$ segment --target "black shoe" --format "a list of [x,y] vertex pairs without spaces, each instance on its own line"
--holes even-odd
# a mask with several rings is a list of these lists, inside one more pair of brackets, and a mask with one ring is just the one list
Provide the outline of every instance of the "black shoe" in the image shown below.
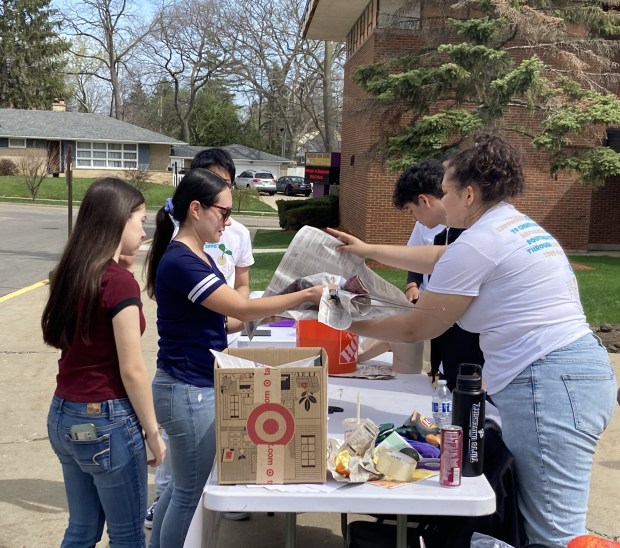
[[224,518],[230,520],[236,521],[245,520],[250,518],[250,513],[246,512],[225,512],[223,515]]
[[147,529],[152,529],[153,525],[153,522],[154,512],[159,499],[159,496],[154,499],[154,500],[150,507],[148,508],[144,522],[144,527],[149,528]]

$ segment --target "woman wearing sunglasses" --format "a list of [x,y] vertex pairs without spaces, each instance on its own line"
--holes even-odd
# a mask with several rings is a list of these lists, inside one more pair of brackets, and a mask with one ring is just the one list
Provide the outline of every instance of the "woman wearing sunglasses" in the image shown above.
[[[157,301],[157,324],[159,339],[157,370],[153,383],[153,391],[157,419],[168,435],[172,474],[172,480],[160,498],[155,512],[150,547],[182,547],[197,504],[210,471],[215,454],[215,413],[213,379],[214,360],[210,350],[224,350],[227,346],[227,330],[241,330],[243,322],[275,315],[306,302],[319,303],[324,286],[317,286],[294,293],[251,300],[245,299],[229,286],[213,260],[204,251],[204,242],[217,242],[230,222],[232,195],[227,183],[218,175],[203,169],[193,169],[183,178],[174,195],[157,214],[155,235],[147,259],[147,293]],[[175,220],[181,226],[173,239]]]

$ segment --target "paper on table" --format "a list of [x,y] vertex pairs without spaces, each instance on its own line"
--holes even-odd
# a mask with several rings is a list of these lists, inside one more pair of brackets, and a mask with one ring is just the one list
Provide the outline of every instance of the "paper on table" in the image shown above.
[[358,378],[375,379],[390,379],[395,378],[395,372],[393,371],[391,366],[379,364],[358,364],[358,367],[356,371],[349,373],[330,375],[336,377]]
[[333,481],[329,481],[323,484],[263,484],[247,485],[248,488],[261,488],[274,491],[291,493],[306,492],[323,492],[328,493],[347,485],[344,483],[340,483]]

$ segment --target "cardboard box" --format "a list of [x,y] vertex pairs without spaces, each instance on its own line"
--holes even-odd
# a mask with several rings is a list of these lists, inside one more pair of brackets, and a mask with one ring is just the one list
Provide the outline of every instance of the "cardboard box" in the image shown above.
[[[321,348],[232,348],[225,351],[230,355],[262,363],[271,367],[261,368],[225,368],[215,367],[216,443],[219,484],[249,483],[324,483],[326,478],[327,408],[328,403],[327,388],[328,361],[326,352]],[[277,366],[309,357],[316,357],[317,367],[281,368]]]

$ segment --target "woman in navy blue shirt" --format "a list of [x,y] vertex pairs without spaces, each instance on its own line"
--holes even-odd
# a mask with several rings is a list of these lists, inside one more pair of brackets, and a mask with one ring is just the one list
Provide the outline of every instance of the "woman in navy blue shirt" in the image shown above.
[[[305,302],[319,303],[324,286],[317,286],[294,293],[251,300],[244,299],[231,287],[210,257],[203,251],[205,242],[217,242],[228,225],[232,206],[232,194],[225,181],[211,171],[196,169],[185,175],[172,197],[157,214],[156,230],[147,261],[147,292],[157,300],[157,324],[159,337],[158,367],[153,386],[157,420],[169,436],[172,480],[160,498],[155,512],[150,547],[182,547],[197,504],[210,471],[215,454],[215,413],[213,379],[214,360],[210,349],[221,351],[227,347],[228,316],[234,329],[240,329],[242,322],[267,317],[298,306]],[[174,231],[174,220],[180,224],[179,231],[171,242]]]

